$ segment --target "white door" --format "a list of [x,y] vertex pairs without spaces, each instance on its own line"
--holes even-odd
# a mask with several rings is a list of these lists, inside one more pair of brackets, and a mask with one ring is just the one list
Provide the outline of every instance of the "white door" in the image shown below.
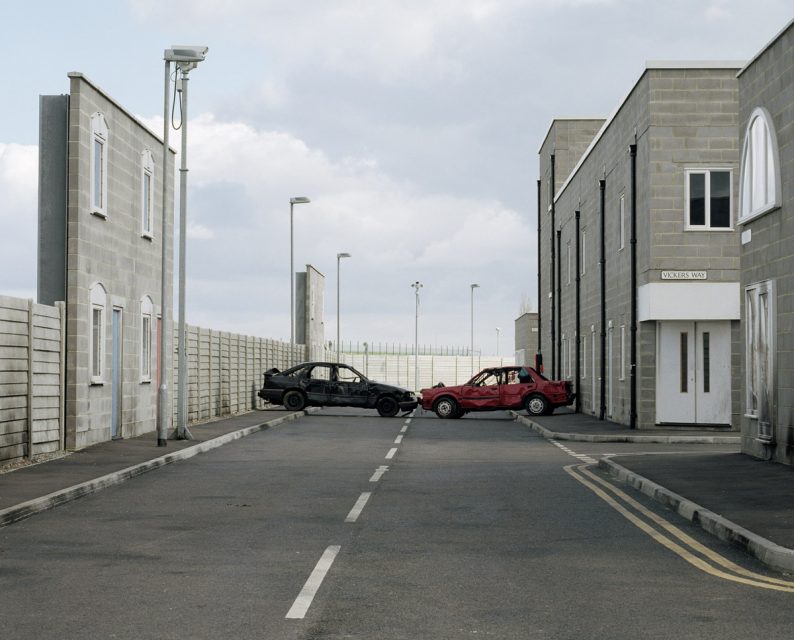
[[730,342],[730,321],[701,322],[679,321],[659,322],[657,350],[657,423],[700,424],[730,424],[731,419]]

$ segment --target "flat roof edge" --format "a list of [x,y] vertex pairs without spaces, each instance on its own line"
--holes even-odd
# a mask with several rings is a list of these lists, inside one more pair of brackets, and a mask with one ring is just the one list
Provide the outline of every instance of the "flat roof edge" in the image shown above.
[[749,67],[769,49],[772,45],[776,43],[781,36],[794,24],[794,17],[789,22],[768,41],[737,73],[737,77],[741,76]]

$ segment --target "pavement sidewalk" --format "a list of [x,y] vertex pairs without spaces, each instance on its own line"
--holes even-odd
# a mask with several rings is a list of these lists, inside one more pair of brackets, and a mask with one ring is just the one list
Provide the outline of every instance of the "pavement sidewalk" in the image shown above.
[[743,549],[769,566],[781,571],[794,572],[794,468],[761,460],[739,453],[740,436],[737,432],[699,429],[674,429],[630,430],[626,426],[559,409],[554,415],[529,418],[516,414],[516,419],[549,439],[588,442],[628,442],[674,444],[736,444],[725,452],[700,452],[614,455],[600,459],[598,465],[614,478],[633,487],[723,540]]

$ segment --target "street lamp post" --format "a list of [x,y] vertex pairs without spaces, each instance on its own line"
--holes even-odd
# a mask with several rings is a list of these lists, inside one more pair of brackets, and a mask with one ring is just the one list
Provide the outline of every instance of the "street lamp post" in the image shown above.
[[474,290],[481,286],[478,284],[474,283],[470,285],[471,293],[471,374],[473,378],[475,372],[474,361]]
[[350,258],[352,254],[344,252],[337,254],[337,330],[336,353],[336,359],[337,363],[340,362],[340,263],[342,258]]
[[498,358],[500,354],[499,342],[501,329],[498,327],[495,328],[496,334],[496,354]]
[[419,296],[419,290],[424,286],[418,281],[410,285],[415,289],[415,353],[414,351],[415,359],[415,391],[419,391],[418,376],[418,328],[419,306],[420,297]]
[[188,73],[205,59],[209,47],[199,46],[173,46],[164,51],[165,71],[164,96],[163,177],[161,240],[161,334],[159,355],[160,365],[160,382],[158,398],[157,446],[166,446],[168,425],[171,413],[168,386],[169,373],[166,368],[169,347],[173,344],[168,329],[168,316],[172,313],[168,293],[170,284],[167,277],[167,253],[169,249],[167,216],[169,132],[170,128],[169,117],[170,95],[169,86],[172,61],[181,75],[182,109],[182,131],[180,177],[180,226],[179,285],[178,402],[177,428],[175,436],[180,439],[192,439],[186,424],[185,405],[187,395],[185,338],[184,333],[185,293],[185,265],[187,197],[187,131],[188,109]]
[[295,204],[303,204],[311,202],[308,197],[292,197],[290,200],[290,352],[288,358],[291,366],[294,362],[295,328],[294,312],[295,314],[294,296],[295,292],[294,287],[294,259],[293,208]]

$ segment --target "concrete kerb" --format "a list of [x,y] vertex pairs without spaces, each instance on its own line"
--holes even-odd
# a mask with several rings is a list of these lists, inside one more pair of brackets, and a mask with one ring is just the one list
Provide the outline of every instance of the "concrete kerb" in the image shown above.
[[14,523],[41,512],[94,493],[106,488],[120,484],[135,477],[177,461],[185,460],[255,433],[298,418],[313,412],[310,408],[222,435],[175,452],[161,456],[49,494],[0,510],[0,527]]
[[714,436],[675,434],[677,435],[661,435],[645,434],[641,435],[629,434],[588,434],[561,432],[554,432],[544,427],[531,419],[519,414],[514,411],[509,411],[515,420],[529,427],[547,439],[596,443],[608,443],[683,444],[740,444],[741,440],[740,436]]
[[664,505],[712,535],[749,553],[771,568],[786,572],[794,572],[794,550],[779,545],[750,531],[731,521],[623,467],[610,458],[603,458],[599,460],[598,466],[606,471],[615,479],[636,489],[645,495]]

